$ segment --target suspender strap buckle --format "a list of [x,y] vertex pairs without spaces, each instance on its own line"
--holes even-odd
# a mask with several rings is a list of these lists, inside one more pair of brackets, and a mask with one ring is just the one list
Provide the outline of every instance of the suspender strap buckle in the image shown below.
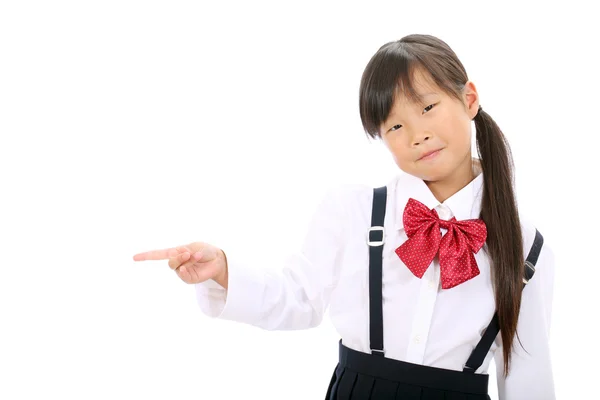
[[523,279],[523,283],[526,285],[535,273],[535,268],[533,264],[530,261],[526,260],[525,263],[525,271]]
[[[368,245],[374,247],[383,245],[385,241],[385,236],[384,227],[382,226],[371,226],[368,232],[367,237],[367,241]],[[376,231],[381,231],[381,240],[372,240],[371,235],[371,233]]]

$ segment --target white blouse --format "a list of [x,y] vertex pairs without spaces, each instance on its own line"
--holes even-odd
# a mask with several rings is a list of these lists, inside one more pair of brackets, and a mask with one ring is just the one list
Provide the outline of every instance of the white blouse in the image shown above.
[[[269,330],[286,330],[310,328],[319,325],[328,307],[330,317],[345,346],[355,350],[370,353],[368,290],[369,248],[367,244],[367,233],[371,225],[373,188],[362,184],[343,184],[329,191],[323,198],[314,213],[300,251],[290,256],[280,270],[265,270],[251,263],[232,249],[224,249],[228,260],[229,274],[228,291],[212,280],[195,285],[198,304],[205,315],[251,324]],[[421,280],[415,277],[394,252],[407,239],[402,222],[402,214],[407,201],[411,197],[436,210],[441,219],[457,218],[461,220],[479,217],[484,174],[479,174],[473,181],[442,203],[437,200],[422,179],[401,172],[388,183],[385,220],[385,242],[383,248],[383,290],[384,345],[386,357],[424,365],[460,371],[495,313],[495,305],[488,254],[485,245],[475,256],[480,272],[478,276],[451,289],[440,289],[440,268],[437,255]],[[496,359],[499,400],[551,400],[555,398],[549,347],[549,334],[554,278],[554,255],[545,236],[534,276],[524,289],[517,331],[526,353],[515,338],[510,374],[504,379],[500,333],[477,373],[486,373],[491,359]],[[535,236],[535,227],[521,216],[524,242],[524,256],[528,254]]]

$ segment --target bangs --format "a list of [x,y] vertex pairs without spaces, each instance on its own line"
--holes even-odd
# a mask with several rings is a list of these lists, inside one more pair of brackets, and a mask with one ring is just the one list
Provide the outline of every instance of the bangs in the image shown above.
[[363,128],[372,137],[380,137],[380,125],[386,120],[390,113],[395,99],[400,95],[404,96],[409,102],[418,102],[422,101],[415,89],[413,81],[415,71],[420,64],[403,48],[396,43],[386,45],[371,59],[362,76],[360,93],[359,94],[360,112]]

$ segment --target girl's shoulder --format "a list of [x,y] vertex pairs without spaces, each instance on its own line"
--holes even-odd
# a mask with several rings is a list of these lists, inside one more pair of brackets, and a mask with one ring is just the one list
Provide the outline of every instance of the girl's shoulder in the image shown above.
[[345,220],[349,217],[356,217],[358,213],[364,209],[372,196],[372,188],[365,184],[355,183],[337,183],[329,186],[322,192],[317,210],[322,214],[334,215]]
[[367,205],[370,211],[374,194],[374,189],[380,188],[385,186],[386,188],[387,199],[390,200],[395,194],[398,180],[408,174],[402,173],[393,176],[385,182],[380,182],[374,185],[372,184],[355,182],[338,184],[332,188],[330,192],[332,192],[349,202],[353,205],[362,209]]
[[521,225],[523,244],[524,257],[527,257],[534,243],[536,235],[536,231],[539,231],[543,238],[543,243],[540,255],[540,259],[554,259],[554,255],[550,239],[548,236],[543,230],[539,229],[534,220],[525,215],[519,214]]
[[342,206],[352,208],[363,208],[362,206],[366,205],[372,201],[373,195],[373,187],[363,183],[339,183],[331,187],[330,187],[325,196],[331,199]]

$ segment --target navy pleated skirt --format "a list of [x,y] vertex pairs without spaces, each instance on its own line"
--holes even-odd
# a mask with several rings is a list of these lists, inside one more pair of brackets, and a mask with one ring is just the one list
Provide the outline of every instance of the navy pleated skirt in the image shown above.
[[326,400],[491,400],[488,394],[488,374],[476,374],[419,365],[356,351],[346,347],[340,342],[340,353],[339,362],[333,374],[327,393]]

